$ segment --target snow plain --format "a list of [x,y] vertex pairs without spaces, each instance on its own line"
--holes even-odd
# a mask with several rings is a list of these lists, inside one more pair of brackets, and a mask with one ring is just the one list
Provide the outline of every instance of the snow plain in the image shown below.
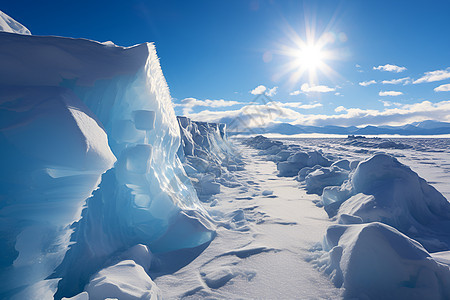
[[190,264],[170,274],[165,275],[151,274],[164,296],[169,299],[181,298],[192,299],[204,298],[223,299],[302,299],[339,298],[340,293],[325,276],[321,275],[307,260],[310,254],[310,250],[321,238],[329,221],[325,212],[314,205],[313,200],[318,198],[314,195],[307,195],[306,191],[298,189],[298,182],[278,176],[275,164],[257,155],[257,150],[235,143],[245,165],[244,170],[233,172],[237,183],[235,187],[221,187],[221,193],[210,197],[204,205],[217,224],[217,235],[208,247]]
[[[360,224],[359,220],[353,225],[339,225],[336,219],[330,219],[321,206],[322,197],[309,191],[306,182],[298,182],[295,177],[280,176],[270,151],[262,151],[246,146],[244,139],[233,139],[233,144],[244,163],[244,170],[232,172],[238,185],[229,188],[221,186],[221,193],[203,199],[206,209],[218,225],[217,235],[208,247],[192,262],[170,274],[151,274],[164,297],[194,299],[203,298],[226,299],[437,299],[447,299],[450,276],[448,251],[430,253],[418,243],[389,226],[379,223]],[[363,161],[377,154],[386,153],[396,157],[405,167],[412,164],[412,171],[428,180],[438,191],[442,189],[446,198],[450,195],[446,189],[450,155],[450,139],[377,139],[363,140],[364,145],[345,139],[279,139],[284,144],[312,153],[322,153],[324,158],[334,162],[332,166],[316,168],[338,168],[349,171],[357,168],[358,161]],[[441,230],[449,234],[449,228],[446,222]],[[341,185],[342,179],[338,182],[330,185]],[[348,214],[347,221],[353,219]]]

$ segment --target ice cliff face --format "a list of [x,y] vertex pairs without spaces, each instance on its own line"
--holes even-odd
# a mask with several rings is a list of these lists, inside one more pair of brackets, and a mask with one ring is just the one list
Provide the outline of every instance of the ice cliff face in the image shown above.
[[207,201],[211,195],[220,193],[220,185],[232,185],[234,181],[229,171],[237,170],[242,168],[242,163],[238,155],[228,142],[226,134],[226,125],[224,124],[201,122],[193,121],[185,117],[178,117],[178,122],[180,127],[182,142],[179,151],[179,156],[188,175],[191,179],[198,194],[201,200]]
[[[72,231],[70,225],[79,219],[83,203],[96,187],[103,172],[113,166],[115,159],[107,143],[107,135],[87,107],[69,90],[57,87],[1,87],[0,100],[0,141],[2,156],[2,168],[0,168],[0,239],[1,243],[0,298],[10,298],[8,291],[21,288],[38,282],[51,275],[64,256]],[[46,284],[54,286],[57,282],[49,280]]]
[[66,38],[29,36],[0,32],[0,145],[3,157],[7,159],[0,171],[0,235],[1,239],[0,298],[44,299],[51,298],[59,286],[57,297],[70,296],[82,291],[92,275],[99,271],[112,256],[138,244],[144,244],[154,253],[194,247],[209,242],[213,236],[213,230],[177,155],[180,142],[180,130],[172,107],[170,94],[159,64],[154,45],[144,44],[128,48],[106,45],[92,41]]

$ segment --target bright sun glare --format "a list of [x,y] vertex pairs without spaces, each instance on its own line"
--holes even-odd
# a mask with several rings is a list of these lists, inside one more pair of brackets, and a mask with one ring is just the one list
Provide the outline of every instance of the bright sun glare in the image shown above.
[[323,58],[323,54],[320,48],[316,45],[307,45],[301,49],[298,50],[296,54],[296,59],[295,63],[309,70],[310,71],[314,71],[319,67],[320,67],[323,62],[322,60]]
[[316,27],[309,25],[305,27],[306,35],[306,39],[302,39],[293,28],[288,25],[285,27],[288,40],[288,44],[280,44],[278,53],[288,58],[286,64],[280,66],[280,72],[275,76],[278,77],[288,75],[290,84],[295,85],[306,76],[309,84],[315,84],[319,81],[318,78],[319,73],[328,77],[333,77],[339,75],[326,63],[337,58],[335,51],[330,50],[330,46],[335,42],[336,37],[332,32],[327,31],[316,37]]

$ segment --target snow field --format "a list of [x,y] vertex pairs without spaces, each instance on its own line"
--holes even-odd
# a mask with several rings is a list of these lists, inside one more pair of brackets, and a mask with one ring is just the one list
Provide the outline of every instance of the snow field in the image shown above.
[[[342,288],[344,298],[393,299],[421,299],[429,297],[436,299],[445,299],[449,297],[448,281],[450,280],[450,272],[447,259],[449,251],[437,252],[449,249],[450,225],[449,219],[450,204],[445,197],[408,167],[390,155],[379,153],[360,162],[345,160],[336,161],[330,168],[318,166],[301,169],[296,179],[304,182],[303,187],[310,192],[320,194],[323,188],[322,200],[316,204],[324,207],[329,216],[340,225],[329,226],[323,242],[313,251],[310,260],[317,268],[327,274],[336,287]],[[275,144],[281,149],[298,148],[300,146],[279,142],[273,143],[261,137],[246,140],[246,144],[255,145],[258,150],[260,145]],[[411,149],[410,145],[399,147],[400,143],[391,143],[393,149]],[[337,159],[338,155],[329,154],[330,159]],[[427,251],[436,252],[436,259],[432,255]],[[378,144],[388,145],[382,141]],[[291,154],[287,161],[295,155]],[[272,156],[266,158],[272,161]],[[271,155],[277,154],[274,150]]]

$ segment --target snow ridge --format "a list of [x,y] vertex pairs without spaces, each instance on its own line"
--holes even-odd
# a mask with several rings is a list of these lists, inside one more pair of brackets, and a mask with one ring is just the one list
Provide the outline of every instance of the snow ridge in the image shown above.
[[0,11],[0,31],[2,31],[12,33],[22,34],[27,35],[31,35],[31,32],[24,26],[6,14],[4,12]]

